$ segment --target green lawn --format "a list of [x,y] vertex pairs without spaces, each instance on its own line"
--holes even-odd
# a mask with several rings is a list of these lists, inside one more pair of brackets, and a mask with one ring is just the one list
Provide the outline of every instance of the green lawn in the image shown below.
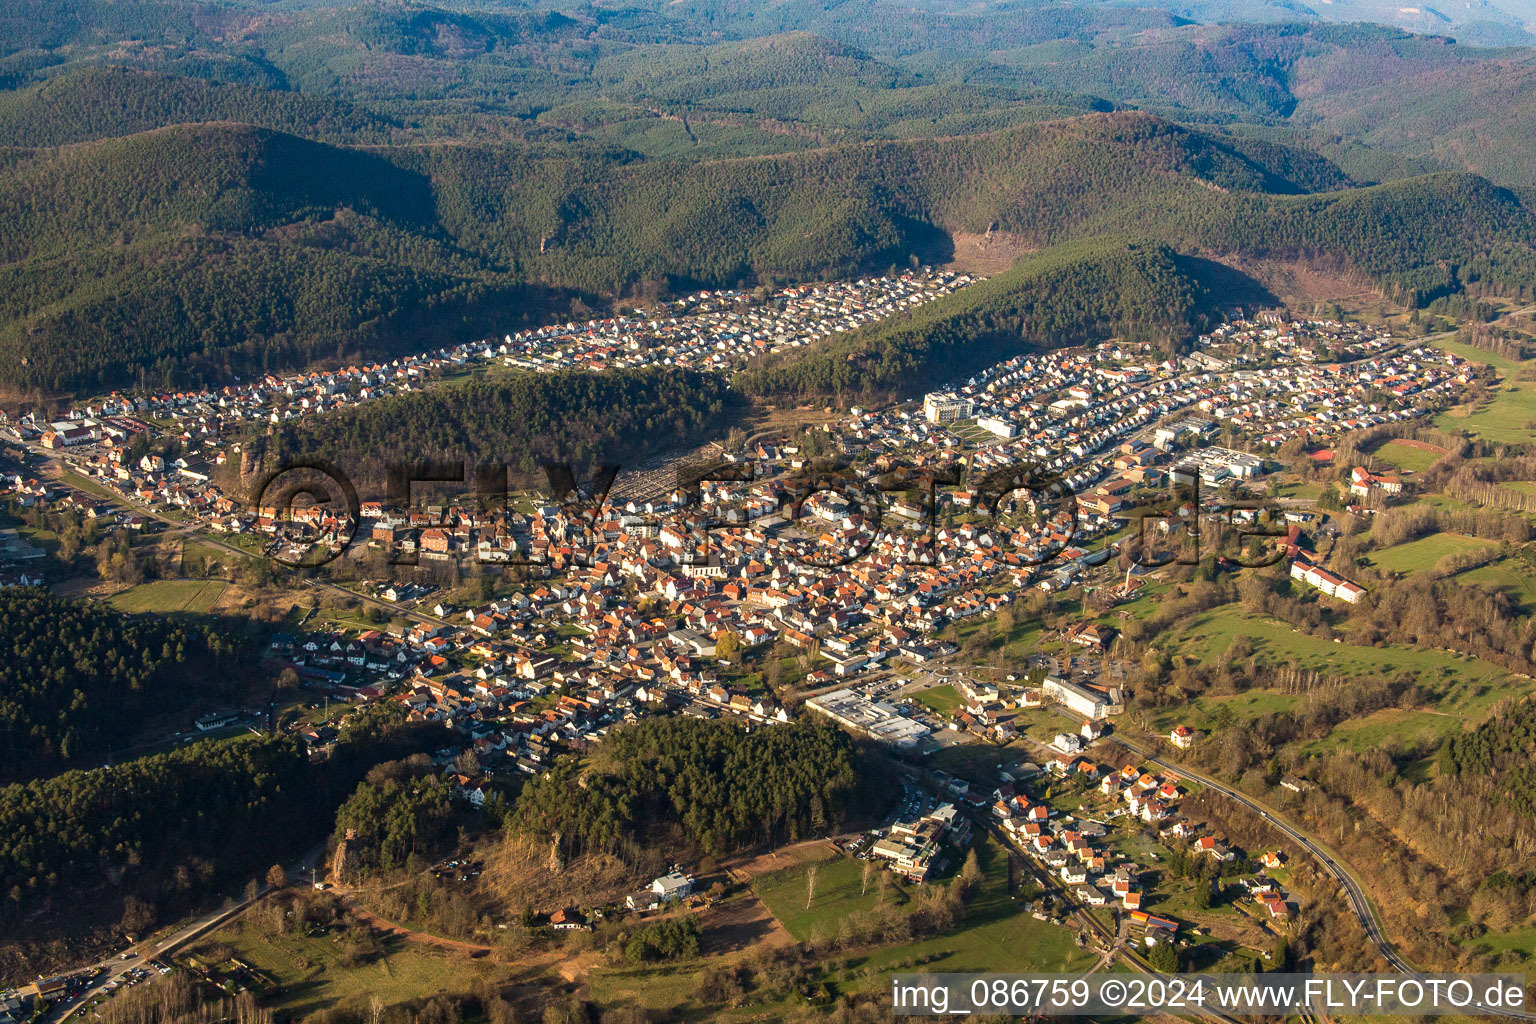
[[1374,454],[1377,459],[1388,463],[1404,471],[1422,473],[1444,456],[1444,452],[1424,450],[1400,440],[1392,440],[1378,448]]
[[123,502],[121,498],[111,492],[95,481],[65,468],[61,474],[61,482],[77,489],[121,506]]
[[[645,1007],[654,1012],[664,1011],[673,1013],[689,999],[704,968],[697,960],[651,966],[597,967],[592,971],[588,983],[592,998],[605,1007]],[[733,1008],[717,1020],[758,1020],[764,1009],[777,1004],[751,1004]],[[704,1017],[699,1011],[665,1018],[669,1020],[703,1021]]]
[[1150,578],[1144,577],[1134,599],[1127,603],[1122,604],[1100,616],[1096,621],[1112,626],[1116,626],[1119,618],[1119,613],[1123,611],[1139,619],[1146,619],[1157,611],[1164,596],[1170,593],[1174,587],[1174,583],[1164,578]]
[[[1301,667],[1344,676],[1390,676],[1402,671],[1412,672],[1436,697],[1430,710],[1386,708],[1337,725],[1328,737],[1309,743],[1307,749],[1318,752],[1343,747],[1361,751],[1404,740],[1430,741],[1484,720],[1493,704],[1502,697],[1517,697],[1531,691],[1531,681],[1515,679],[1496,666],[1453,652],[1403,647],[1361,647],[1304,634],[1273,620],[1246,616],[1238,605],[1228,605],[1197,616],[1189,625],[1165,638],[1170,650],[1199,658],[1213,658],[1239,635],[1249,637],[1259,658],[1276,665],[1294,658]],[[1254,691],[1227,697],[1202,696],[1185,705],[1160,712],[1151,721],[1161,733],[1181,722],[1197,729],[1212,727],[1224,706],[1238,723],[1300,705],[1301,697],[1270,691]]]
[[944,716],[952,715],[962,702],[961,696],[952,684],[944,684],[912,694],[913,699]]
[[877,984],[888,984],[882,973],[921,959],[923,972],[1027,971],[1073,973],[1084,971],[1095,961],[1094,955],[1075,946],[1075,929],[1039,921],[1020,910],[1008,890],[1007,852],[988,836],[975,846],[985,878],[980,890],[966,906],[965,923],[950,933],[875,951],[868,956],[866,964],[882,974]]
[[1294,657],[1301,667],[1338,674],[1390,674],[1405,670],[1417,674],[1427,682],[1451,675],[1485,681],[1505,678],[1506,674],[1496,666],[1449,652],[1394,645],[1377,648],[1355,646],[1305,634],[1286,624],[1270,618],[1249,616],[1235,603],[1201,613],[1184,627],[1167,635],[1163,643],[1169,650],[1202,659],[1214,659],[1239,636],[1248,636],[1261,659],[1273,664],[1283,664]]
[[1187,704],[1162,709],[1151,718],[1159,732],[1165,734],[1178,724],[1210,726],[1218,714],[1229,714],[1237,721],[1253,720],[1266,714],[1282,712],[1293,708],[1297,700],[1296,696],[1267,690],[1256,690],[1228,696],[1200,696]]
[[[1023,913],[1009,891],[1007,851],[986,836],[976,846],[984,883],[966,906],[962,924],[945,934],[856,953],[845,962],[831,955],[814,980],[836,993],[886,989],[891,972],[906,970],[957,971],[1082,972],[1092,965],[1096,957],[1075,946],[1075,929],[1058,927]],[[754,1002],[750,993],[746,1002],[714,1015],[681,1005],[692,990],[703,966],[701,961],[649,967],[598,968],[589,979],[593,998],[606,1005],[642,1006],[673,1011],[668,1021],[758,1021],[783,1019],[782,1004]],[[859,895],[862,862],[840,858],[820,863],[816,898],[809,914],[805,910],[805,866],[760,877],[753,882],[758,895],[797,938],[813,921],[834,927],[840,915],[874,907],[874,889],[866,898]]]
[[1441,429],[1451,430],[1466,429],[1492,442],[1513,443],[1528,443],[1536,438],[1536,432],[1526,426],[1536,420],[1536,384],[1507,384],[1496,391],[1492,400],[1465,417],[1445,413],[1436,420]]
[[1021,617],[1010,629],[1002,630],[995,617],[974,617],[960,622],[953,627],[953,638],[963,646],[968,639],[979,632],[986,631],[996,637],[996,642],[985,649],[1000,648],[1006,657],[1013,659],[1021,659],[1034,652],[1043,634],[1043,627],[1039,619],[1025,619]]
[[1498,547],[1497,542],[1455,534],[1439,533],[1375,552],[1370,557],[1377,566],[1393,572],[1408,573],[1430,570],[1446,555],[1459,555],[1473,551]]
[[[799,941],[807,941],[818,929],[835,936],[840,922],[850,915],[871,910],[877,906],[879,888],[873,876],[865,892],[863,874],[865,862],[835,854],[832,858],[758,876],[752,883],[753,890],[779,922]],[[812,866],[817,870],[814,897],[807,906],[808,880]],[[886,896],[900,904],[906,901],[906,894],[894,889]]]
[[229,585],[223,580],[159,580],[135,586],[110,598],[108,602],[121,611],[133,613],[147,612],[164,613],[180,612],[209,613]]
[[1393,743],[1423,748],[1436,746],[1445,736],[1464,730],[1470,724],[1470,720],[1447,713],[1439,714],[1409,709],[1387,708],[1348,720],[1335,726],[1327,737],[1303,744],[1305,751],[1322,753],[1345,749],[1358,753],[1390,747]]
[[1490,932],[1468,944],[1475,947],[1486,946],[1492,952],[1496,954],[1508,949],[1516,949],[1530,956],[1536,953],[1536,926],[1528,926],[1501,933]]
[[1314,500],[1318,498],[1324,489],[1322,484],[1314,482],[1293,482],[1282,485],[1278,496],[1284,498],[1302,498]]

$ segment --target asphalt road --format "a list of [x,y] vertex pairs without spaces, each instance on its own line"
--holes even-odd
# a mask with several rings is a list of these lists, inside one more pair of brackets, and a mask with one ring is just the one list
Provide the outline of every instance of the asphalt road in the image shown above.
[[[239,915],[256,901],[242,899],[218,908],[190,921],[171,934],[143,941],[113,956],[70,972],[74,973],[104,969],[75,1000],[57,1004],[39,1019],[38,1024],[55,1024],[68,1018],[101,991],[102,987],[112,980],[120,979],[131,970],[145,966],[147,962],[175,951]],[[324,854],[325,846],[323,842],[288,867],[289,878],[304,879]],[[160,976],[150,967],[145,983],[152,982]],[[257,901],[271,890],[264,882],[256,897]],[[122,953],[133,953],[128,959],[122,959]]]
[[[1109,739],[1127,748],[1144,760],[1188,778],[1260,815],[1265,822],[1308,852],[1340,884],[1364,930],[1382,958],[1398,972],[1415,973],[1417,969],[1397,953],[1386,936],[1363,888],[1350,872],[1322,845],[1251,798],[1209,777],[1151,754],[1133,742],[1117,735],[1110,735]],[[1517,1019],[1536,1021],[1536,1013],[1479,1007],[1485,1013]]]

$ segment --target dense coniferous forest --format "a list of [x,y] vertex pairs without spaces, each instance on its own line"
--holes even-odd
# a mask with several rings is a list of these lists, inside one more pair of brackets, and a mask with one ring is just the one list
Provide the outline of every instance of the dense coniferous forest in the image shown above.
[[292,855],[285,841],[274,841],[274,836],[293,836],[295,822],[307,821],[308,758],[297,738],[250,739],[232,743],[204,742],[169,753],[129,762],[108,770],[72,771],[51,778],[0,788],[0,883],[12,921],[71,897],[98,896],[103,885],[149,904],[186,899],[217,877],[264,871],[277,855]]
[[548,774],[529,780],[519,795],[510,820],[512,829],[541,838],[558,833],[562,853],[574,856],[590,850],[624,854],[666,832],[716,857],[763,843],[787,843],[835,830],[855,815],[876,811],[890,795],[878,769],[844,731],[802,720],[787,726],[749,730],[729,721],[680,718],[643,721],[614,731],[604,742],[597,760],[589,769],[570,759]]
[[538,298],[550,287],[612,297],[643,286],[784,283],[945,257],[951,231],[1005,230],[1038,247],[1127,231],[1186,251],[1323,260],[1364,271],[1394,298],[1421,304],[1453,294],[1532,293],[1532,215],[1520,196],[1471,175],[1441,175],[1352,190],[1326,160],[1270,144],[1229,142],[1141,114],[1093,114],[977,136],[851,145],[752,160],[644,160],[575,150],[562,157],[522,145],[468,145],[372,150],[333,146],[263,129],[222,125],[170,128],[16,158],[0,172],[1,349],[10,386],[48,391],[140,382],[161,386],[406,345],[425,334],[442,340],[517,326],[541,315]]
[[359,875],[394,871],[405,867],[415,858],[421,862],[433,856],[451,832],[452,812],[448,783],[424,755],[415,760],[382,764],[373,769],[337,812],[335,837],[338,842],[353,835],[348,867]]
[[1459,778],[1473,780],[1480,791],[1487,792],[1492,802],[1527,818],[1536,817],[1536,781],[1532,777],[1530,766],[1536,759],[1536,705],[1527,700],[1506,707],[1472,732],[1447,737],[1440,750],[1440,762],[1443,769]]
[[643,369],[598,374],[575,371],[548,374],[519,371],[382,399],[323,417],[310,417],[288,424],[269,450],[272,455],[315,453],[339,465],[361,485],[382,484],[387,464],[408,444],[411,458],[460,458],[504,464],[523,477],[537,475],[541,460],[570,460],[577,464],[636,461],[668,448],[699,442],[727,430],[741,403],[720,375],[680,370]]
[[[1536,90],[1536,68],[1520,53],[1484,51],[1384,28],[1311,25],[1180,27],[1168,14],[1055,5],[992,15],[939,8],[922,18],[898,9],[784,4],[770,14],[721,3],[623,10],[345,6],[245,13],[241,7],[172,3],[134,12],[113,4],[45,5],[35,20],[0,23],[0,154],[0,385],[13,397],[131,385],[178,386],[506,331],[562,311],[572,290],[596,302],[673,288],[785,283],[947,258],[953,232],[1009,231],[1036,248],[1099,236],[1142,236],[1182,252],[1308,260],[1364,272],[1391,298],[1417,305],[1531,291],[1533,230],[1524,195],[1497,187],[1536,185],[1525,163],[1480,155],[1525,151],[1530,122],[1495,98]],[[1447,168],[1491,175],[1423,176]]]
[[0,93],[0,146],[53,146],[129,135],[175,125],[208,122],[239,122],[305,137],[341,143],[361,144],[385,142],[401,130],[394,120],[345,100],[110,65],[85,67],[27,88]]
[[313,765],[304,744],[294,735],[208,740],[101,769],[76,771],[0,787],[0,917],[0,976],[15,977],[17,950],[8,942],[24,932],[13,924],[26,920],[32,934],[57,929],[74,936],[120,921],[121,930],[136,931],[194,908],[214,895],[235,893],[244,882],[296,857],[331,829],[337,809],[377,763],[416,756],[440,739],[440,730],[405,725],[396,708],[378,707],[347,723],[329,760]]
[[47,773],[106,754],[114,744],[121,748],[142,718],[186,702],[196,686],[220,675],[234,651],[229,637],[209,627],[150,617],[129,617],[96,602],[63,600],[40,590],[0,588],[0,778],[0,782]]

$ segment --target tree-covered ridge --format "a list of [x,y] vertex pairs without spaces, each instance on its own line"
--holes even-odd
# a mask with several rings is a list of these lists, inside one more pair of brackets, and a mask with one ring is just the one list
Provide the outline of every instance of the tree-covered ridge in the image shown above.
[[486,285],[497,278],[476,258],[457,251],[435,226],[430,182],[375,155],[242,126],[208,125],[170,128],[16,159],[0,171],[0,346],[9,385],[48,391],[130,384],[183,385],[354,354],[364,346],[412,344],[431,314],[433,335],[464,330],[463,317],[494,309],[499,324],[522,323],[522,315],[506,309],[528,295],[517,283],[500,280],[493,294]]
[[817,395],[851,396],[897,394],[936,379],[947,379],[1024,351],[1054,348],[1115,336],[1172,345],[1187,339],[1216,308],[1197,262],[1181,257],[1165,245],[1093,241],[1071,243],[1021,258],[1013,268],[982,283],[801,358],[747,369],[737,377],[737,385],[748,393],[774,397]]
[[20,944],[58,933],[73,940],[102,925],[118,924],[121,931],[141,931],[228,895],[275,864],[285,864],[328,834],[337,809],[377,763],[410,758],[441,742],[441,729],[407,725],[399,705],[378,705],[347,721],[328,760],[313,763],[304,744],[294,735],[207,740],[101,769],[68,771],[55,776],[0,787],[0,973],[10,981],[37,970]]
[[[910,137],[994,130],[1038,118],[1045,108],[1075,113],[1109,101],[1185,120],[1255,129],[1326,152],[1368,180],[1441,169],[1469,170],[1515,186],[1536,184],[1524,155],[1532,141],[1530,103],[1536,68],[1528,51],[1480,49],[1502,30],[1512,43],[1532,40],[1518,24],[1467,26],[1466,46],[1388,26],[1318,24],[1311,11],[1292,6],[1282,24],[1243,25],[1240,9],[1254,7],[1273,23],[1274,6],[1217,0],[1169,12],[1071,3],[907,6],[875,0],[793,0],[772,5],[652,2],[602,9],[583,4],[426,6],[398,3],[280,6],[238,0],[225,4],[159,2],[152,11],[103,2],[62,4],[49,0],[0,23],[0,87],[20,87],[108,62],[272,92],[251,102],[251,121],[301,131],[287,113],[307,104],[357,100],[435,137],[512,136],[564,140],[560,129],[647,153],[761,153],[799,149],[808,134],[824,144],[874,137]],[[690,129],[683,121],[725,110],[742,113],[748,123]],[[312,107],[320,131],[344,127],[360,112]],[[80,110],[91,125],[105,112],[109,122],[138,117],[110,101]],[[206,120],[205,96],[188,106],[189,120]],[[1202,9],[1221,25],[1195,25],[1183,20]],[[47,145],[50,119],[43,117],[35,142]]]
[[711,855],[724,855],[761,843],[786,843],[838,829],[854,812],[868,809],[859,802],[882,790],[850,737],[836,728],[806,722],[752,729],[724,720],[700,720],[685,717],[644,721],[615,730],[604,742],[599,757],[589,769],[571,759],[523,786],[510,821],[513,829],[542,838],[558,832],[563,851],[573,855],[591,851],[626,853],[655,833],[676,826],[684,839]]
[[0,180],[0,259],[12,261],[111,242],[119,245],[159,233],[190,230],[251,234],[304,219],[328,216],[341,206],[408,228],[429,229],[433,226],[432,189],[429,181],[364,150],[329,146],[242,124],[167,128],[48,153],[7,168]]
[[871,58],[856,49],[808,33],[796,32],[704,47],[677,45],[661,48],[639,48],[597,61],[592,76],[607,94],[694,105],[730,107],[737,99],[745,104],[742,109],[765,114],[776,113],[757,104],[798,96],[798,90],[815,87],[892,89],[919,85],[922,78]]
[[1504,295],[1523,299],[1536,293],[1536,221],[1528,197],[1468,174],[1440,174],[1325,194],[1264,200],[1251,196],[1215,203],[1204,213],[1189,211],[1176,220],[1187,227],[1178,231],[1210,251],[1266,256],[1340,259],[1372,276],[1393,299],[1417,306],[1454,293]]
[[452,821],[451,793],[447,781],[426,756],[407,761],[382,764],[373,769],[337,812],[335,841],[348,840],[348,870],[364,875],[376,872],[389,872],[406,867],[413,857],[424,861],[433,857],[450,833]]
[[[505,151],[432,151],[430,168],[444,225],[461,244],[521,273],[573,287],[607,292],[630,281],[669,276],[693,281],[786,280],[838,273],[932,249],[944,230],[984,231],[995,224],[1047,244],[1092,232],[1082,222],[1096,217],[1106,233],[1165,220],[1165,206],[1195,210],[1208,201],[1212,190],[1293,193],[1302,189],[1253,158],[1210,137],[1142,115],[1122,113],[1085,116],[978,136],[862,144],[750,160],[593,162],[536,159]],[[1329,187],[1344,182],[1334,170]]]
[[1326,259],[1366,271],[1391,293],[1419,303],[1459,291],[1519,294],[1530,288],[1532,217],[1520,197],[1472,176],[1438,176],[1352,190],[1325,160],[1266,142],[1225,140],[1140,114],[1119,112],[1039,123],[983,135],[848,145],[757,159],[652,161],[576,148],[561,154],[522,144],[351,149],[244,126],[178,127],[13,158],[0,169],[0,336],[8,385],[48,390],[130,383],[171,384],[410,344],[419,330],[450,336],[495,334],[528,321],[539,288],[572,289],[609,297],[637,287],[778,283],[852,274],[946,255],[950,232],[1005,229],[1041,247],[1093,236],[1143,236],[1186,251]]
[[107,882],[152,901],[182,894],[217,871],[223,877],[264,868],[293,840],[295,823],[304,822],[308,758],[296,737],[207,742],[99,771],[77,771],[0,788],[0,893],[13,920],[68,894],[93,890]]
[[[373,255],[226,236],[134,245],[73,259],[36,260],[0,267],[0,280],[18,285],[10,294],[13,319],[0,326],[0,350],[8,368],[2,379],[16,386],[53,391],[129,384],[163,388],[210,381],[223,382],[257,371],[285,370],[321,359],[342,360],[362,350],[381,351],[441,343],[445,324],[452,337],[463,319],[487,302],[487,287],[475,279],[460,279]],[[506,313],[495,324],[520,323],[516,310],[504,310],[521,292],[508,287],[491,306]],[[495,325],[481,317],[481,328]]]
[[31,776],[102,755],[116,741],[121,747],[127,729],[147,714],[167,709],[201,678],[216,674],[232,650],[229,638],[208,627],[151,617],[128,617],[96,602],[60,600],[39,589],[0,588],[0,760],[0,780]]
[[536,475],[540,460],[571,460],[578,464],[638,461],[665,449],[699,442],[724,431],[740,408],[721,375],[674,369],[641,369],[593,373],[574,371],[549,374],[517,371],[383,399],[320,417],[309,417],[286,425],[275,446],[281,452],[316,454],[343,466],[362,483],[382,483],[386,464],[407,448],[412,459],[459,458],[505,463],[520,474]]
[[180,124],[216,122],[241,122],[305,137],[356,144],[385,142],[398,131],[399,125],[386,117],[334,98],[112,66],[87,66],[28,88],[0,94],[0,145],[30,147],[54,146],[133,134]]
[[946,56],[1004,51],[1049,41],[1108,32],[1125,35],[1177,26],[1181,19],[1166,12],[1144,8],[1113,9],[1100,5],[1022,0],[1005,0],[980,9],[970,4],[901,3],[872,0],[786,0],[767,6],[747,0],[647,0],[635,6],[651,9],[689,25],[702,23],[729,40],[796,31],[811,32],[869,52],[897,59],[930,52]]

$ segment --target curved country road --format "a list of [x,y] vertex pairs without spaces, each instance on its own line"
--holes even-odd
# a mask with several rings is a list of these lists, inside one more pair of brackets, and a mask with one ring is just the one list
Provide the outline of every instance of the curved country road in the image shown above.
[[[1383,959],[1396,970],[1403,973],[1414,973],[1418,970],[1397,953],[1386,936],[1364,889],[1351,872],[1334,857],[1329,850],[1258,802],[1216,780],[1181,765],[1164,760],[1150,753],[1139,745],[1116,734],[1107,737],[1149,762],[1188,778],[1260,815],[1264,821],[1312,855],[1343,888],[1363,928]],[[1482,1012],[1516,1019],[1536,1021],[1536,1013],[1480,1007]]]

